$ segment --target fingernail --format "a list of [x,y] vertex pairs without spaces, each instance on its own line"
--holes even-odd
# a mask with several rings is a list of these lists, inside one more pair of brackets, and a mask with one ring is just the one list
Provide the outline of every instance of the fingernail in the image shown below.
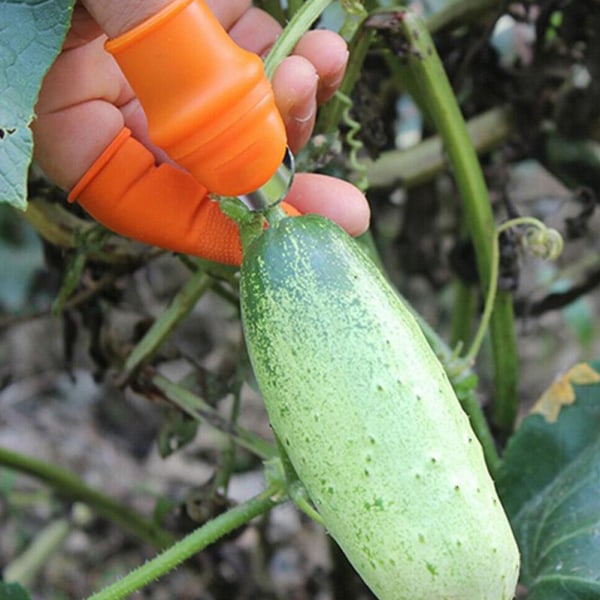
[[347,50],[338,62],[337,67],[331,70],[327,79],[323,82],[318,91],[317,99],[319,104],[321,104],[329,100],[340,87],[346,74],[346,70],[349,53]]
[[347,63],[349,57],[349,53],[350,52],[346,51],[342,59],[336,69],[332,73],[333,79],[329,80],[326,86],[328,89],[335,88],[339,87],[345,75]]
[[311,120],[315,113],[315,108],[314,103],[311,99],[307,106],[304,102],[300,107],[295,107],[290,110],[290,116],[297,122],[302,124],[307,122]]
[[304,98],[298,100],[297,104],[290,109],[289,114],[297,123],[305,123],[309,121],[314,117],[316,110],[316,99],[315,95],[318,88],[319,78],[316,72],[314,75],[315,79],[314,86],[306,90]]

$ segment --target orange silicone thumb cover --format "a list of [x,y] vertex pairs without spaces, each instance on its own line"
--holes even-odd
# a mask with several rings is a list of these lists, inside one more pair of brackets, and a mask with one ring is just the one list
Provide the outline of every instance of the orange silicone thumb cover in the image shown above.
[[156,15],[106,44],[107,50],[113,54],[144,108],[152,141],[212,192],[221,195],[242,195],[256,190],[269,180],[280,164],[285,152],[286,140],[285,128],[276,106],[271,86],[264,73],[262,62],[258,56],[238,47],[224,30],[203,0],[175,0]]
[[[189,174],[169,164],[156,165],[153,155],[124,128],[100,156],[69,194],[69,201],[77,201],[92,216],[108,228],[122,235],[172,251],[194,255],[225,264],[240,265],[242,257],[241,244],[237,225],[221,212],[218,203],[212,200],[205,189]],[[288,205],[281,205],[291,217],[300,214],[294,208]]]

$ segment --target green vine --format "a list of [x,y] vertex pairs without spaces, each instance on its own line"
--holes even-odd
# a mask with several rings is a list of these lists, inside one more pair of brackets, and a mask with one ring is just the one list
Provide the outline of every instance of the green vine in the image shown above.
[[532,217],[519,217],[507,221],[498,226],[494,237],[490,281],[483,313],[478,330],[468,352],[462,359],[469,366],[473,364],[480,349],[487,330],[494,305],[497,291],[498,274],[500,259],[499,239],[502,233],[513,227],[526,226],[525,232],[521,238],[521,243],[524,249],[533,255],[544,260],[554,260],[560,256],[563,248],[563,239],[557,230],[548,227],[540,221]]
[[[433,121],[443,141],[462,200],[466,227],[474,246],[481,289],[486,294],[492,276],[494,227],[494,217],[491,207],[486,183],[474,148],[470,140],[463,116],[432,39],[423,20],[409,10],[401,9],[395,12],[378,13],[376,23],[379,28],[396,28],[407,42],[406,60],[418,98]],[[502,291],[496,294],[490,321],[490,334],[494,371],[494,400],[492,414],[494,424],[504,439],[512,432],[517,414],[517,390],[518,370],[517,349],[512,298],[509,293]]]
[[153,324],[128,356],[119,379],[118,383],[122,385],[145,363],[149,360],[173,331],[191,311],[200,299],[211,287],[214,281],[212,277],[199,268],[188,280],[177,293],[166,310],[162,314]]
[[295,12],[283,31],[271,49],[265,61],[264,69],[268,78],[272,79],[274,73],[277,67],[292,51],[301,38],[310,28],[331,2],[333,0],[311,0],[301,3],[295,3]]
[[154,558],[135,569],[121,579],[90,596],[88,600],[119,600],[127,597],[164,575],[208,546],[225,535],[256,517],[270,510],[285,499],[281,488],[270,488],[251,499],[233,508],[211,520]]

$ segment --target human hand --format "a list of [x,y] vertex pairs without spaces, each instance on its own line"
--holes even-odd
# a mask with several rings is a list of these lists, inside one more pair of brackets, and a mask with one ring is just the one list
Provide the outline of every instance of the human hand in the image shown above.
[[[173,250],[197,254],[226,262],[239,262],[239,241],[235,240],[237,251],[224,257],[218,248],[235,234],[235,228],[205,196],[206,190],[185,173],[170,164],[164,153],[150,142],[143,110],[112,56],[104,51],[105,32],[112,37],[119,35],[161,8],[166,0],[147,0],[143,3],[105,0],[87,0],[86,8],[78,4],[64,49],[45,79],[36,110],[38,117],[33,125],[36,160],[53,180],[66,189],[72,189],[126,125],[134,134],[126,143],[128,150],[135,149],[135,160],[120,147],[109,162],[106,177],[114,179],[126,169],[132,177],[125,188],[111,189],[108,195],[105,188],[92,199],[78,198],[84,207],[100,221],[120,233]],[[295,53],[281,64],[273,79],[275,99],[286,127],[289,146],[297,151],[311,135],[318,103],[326,100],[335,92],[343,76],[347,55],[345,44],[335,33],[324,31],[308,32],[297,46]],[[352,234],[363,232],[368,223],[368,208],[362,194],[347,182],[313,174],[298,174],[286,200],[301,212],[318,212],[335,220]],[[268,14],[249,6],[248,0],[221,2],[208,0],[208,4],[236,43],[253,52],[264,55],[279,33],[279,26]],[[133,165],[141,155],[139,169]]]

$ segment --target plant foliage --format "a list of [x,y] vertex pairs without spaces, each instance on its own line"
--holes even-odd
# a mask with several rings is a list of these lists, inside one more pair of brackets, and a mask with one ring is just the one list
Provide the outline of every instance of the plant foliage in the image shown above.
[[512,522],[522,555],[521,581],[529,588],[529,600],[559,600],[564,598],[591,599],[600,596],[600,448],[600,362],[578,365],[570,370],[549,388],[509,442],[499,474],[497,485]]
[[70,23],[74,0],[23,0],[16,2],[0,2],[0,196],[0,200],[21,209],[26,207],[27,175],[33,152],[32,134],[29,126],[34,117],[34,109],[43,77],[58,54]]

